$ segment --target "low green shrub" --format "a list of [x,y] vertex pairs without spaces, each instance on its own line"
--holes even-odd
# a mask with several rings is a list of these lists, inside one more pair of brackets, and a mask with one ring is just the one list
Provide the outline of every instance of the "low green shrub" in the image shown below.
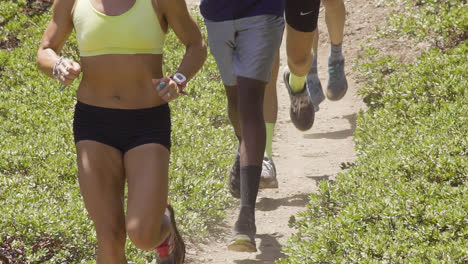
[[[307,210],[291,218],[290,224],[298,230],[283,249],[287,257],[276,262],[281,264],[298,263],[455,263],[466,264],[468,259],[468,71],[466,56],[468,52],[468,43],[464,40],[451,49],[432,49],[410,64],[403,64],[394,57],[382,55],[375,49],[368,49],[359,62],[358,69],[366,81],[359,91],[369,109],[358,116],[355,137],[357,160],[347,171],[338,174],[335,181],[319,183],[319,194],[311,194]],[[461,5],[462,1],[423,1],[426,9],[421,9],[419,14],[425,14],[431,6],[448,4]],[[426,23],[428,18],[420,15],[411,27],[416,31],[423,28],[420,23]],[[458,28],[459,17],[452,19],[453,24],[444,26]],[[459,11],[450,9],[454,14]]]
[[468,38],[468,6],[465,1],[455,0],[404,0],[406,8],[404,12],[395,13],[392,17],[390,23],[387,28],[387,32],[394,34],[404,33],[412,37],[417,41],[426,41],[442,49],[448,49],[457,45]]
[[[277,263],[461,263],[468,254],[468,102],[465,55],[468,51],[468,44],[463,44],[450,52],[444,53],[433,51],[422,57],[415,65],[406,65],[390,74],[385,78],[372,83],[373,91],[364,89],[364,93],[375,93],[369,100],[370,110],[359,115],[355,139],[358,157],[356,163],[347,172],[339,174],[335,183],[325,182],[320,183],[320,194],[311,194],[311,200],[306,211],[299,214],[298,220],[293,224],[299,231],[293,236],[284,250],[288,257]],[[374,62],[378,70],[386,60]]]

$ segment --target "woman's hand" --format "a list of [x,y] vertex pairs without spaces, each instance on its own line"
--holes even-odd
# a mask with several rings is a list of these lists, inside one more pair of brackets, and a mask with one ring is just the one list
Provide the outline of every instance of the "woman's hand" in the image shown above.
[[176,82],[174,82],[171,78],[167,77],[164,77],[160,79],[152,79],[153,86],[156,91],[161,98],[167,102],[169,102],[179,97],[179,92],[180,94],[179,88]]
[[59,59],[56,63],[53,69],[53,75],[56,79],[60,81],[61,84],[66,86],[67,85],[71,84],[79,75],[81,71],[81,69],[80,65],[76,62],[70,59],[64,58],[59,58]]

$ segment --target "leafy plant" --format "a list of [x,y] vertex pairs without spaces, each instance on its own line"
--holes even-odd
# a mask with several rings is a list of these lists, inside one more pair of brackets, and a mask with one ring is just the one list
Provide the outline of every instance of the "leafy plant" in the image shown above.
[[[403,64],[395,57],[381,55],[377,49],[368,49],[358,64],[358,69],[366,81],[359,92],[370,109],[366,112],[361,112],[358,117],[356,130],[354,134],[358,159],[346,172],[339,174],[334,182],[320,182],[319,194],[311,194],[307,210],[298,214],[290,224],[297,229],[297,233],[292,236],[284,250],[287,257],[276,263],[466,263],[468,256],[468,94],[467,67],[468,43],[461,41],[456,46],[446,45],[444,49],[433,49],[419,57],[415,63]],[[450,19],[452,15],[466,9],[464,1],[420,1],[422,6],[418,14],[425,14],[436,6],[450,13],[438,12],[447,16],[448,24],[442,24],[446,28],[459,28],[460,18]],[[412,28],[417,32],[423,29],[421,25],[434,17],[414,16]],[[397,24],[396,31],[408,24]]]
[[387,29],[387,33],[398,35],[402,33],[412,36],[418,41],[427,41],[443,50],[448,49],[457,45],[464,41],[468,38],[468,7],[466,1],[454,0],[420,0],[416,1],[412,0],[405,0],[406,7],[404,12],[396,13],[391,17],[391,21]]

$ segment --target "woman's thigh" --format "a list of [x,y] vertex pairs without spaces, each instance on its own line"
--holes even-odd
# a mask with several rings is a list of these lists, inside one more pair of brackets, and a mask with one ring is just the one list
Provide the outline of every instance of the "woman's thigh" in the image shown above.
[[127,226],[129,234],[133,230],[137,230],[138,233],[149,234],[160,231],[164,213],[167,205],[168,185],[169,153],[167,148],[159,144],[150,143],[138,146],[127,151],[124,156],[124,165],[128,183],[127,218]]
[[79,181],[81,193],[83,197],[87,210],[95,225],[99,237],[101,231],[109,229],[113,232],[121,233],[125,233],[125,220],[123,206],[123,199],[125,182],[125,178],[121,152],[113,147],[95,141],[87,140],[83,140],[76,143]]

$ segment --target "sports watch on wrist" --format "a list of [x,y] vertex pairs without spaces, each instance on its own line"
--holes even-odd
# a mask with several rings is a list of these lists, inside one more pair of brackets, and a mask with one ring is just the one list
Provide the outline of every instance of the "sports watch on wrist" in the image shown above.
[[187,93],[184,91],[184,87],[185,89],[187,83],[187,79],[183,74],[179,73],[175,73],[171,78],[174,82],[176,82],[180,89],[180,93],[185,95]]

